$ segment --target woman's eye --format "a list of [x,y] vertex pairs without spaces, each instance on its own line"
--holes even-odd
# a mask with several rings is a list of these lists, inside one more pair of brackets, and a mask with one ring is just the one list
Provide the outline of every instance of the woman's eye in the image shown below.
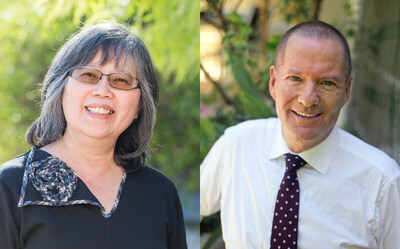
[[301,80],[300,77],[296,76],[289,76],[289,79],[292,81],[300,81]]
[[125,85],[131,85],[131,82],[123,78],[117,78],[113,80],[113,83],[120,85],[124,84]]
[[116,78],[115,81],[119,82],[128,83],[128,81],[122,78]]
[[96,75],[90,72],[86,72],[81,75],[84,77],[96,77]]

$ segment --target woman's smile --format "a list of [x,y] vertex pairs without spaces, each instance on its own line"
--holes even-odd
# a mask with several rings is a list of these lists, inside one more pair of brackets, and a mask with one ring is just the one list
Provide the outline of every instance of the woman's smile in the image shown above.
[[101,106],[86,106],[85,109],[92,114],[103,115],[111,115],[115,113],[115,112],[112,108],[108,106],[103,106],[103,105]]

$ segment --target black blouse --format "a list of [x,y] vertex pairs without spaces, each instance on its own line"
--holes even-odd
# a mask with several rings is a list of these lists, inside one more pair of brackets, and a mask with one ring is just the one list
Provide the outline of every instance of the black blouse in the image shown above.
[[146,166],[134,172],[125,172],[114,207],[110,213],[106,214],[100,203],[74,171],[60,160],[44,151],[34,149],[27,153],[17,157],[0,166],[0,249],[7,249],[100,249],[127,249],[131,248],[140,249],[182,249],[187,248],[181,204],[175,187],[169,179],[156,169]]

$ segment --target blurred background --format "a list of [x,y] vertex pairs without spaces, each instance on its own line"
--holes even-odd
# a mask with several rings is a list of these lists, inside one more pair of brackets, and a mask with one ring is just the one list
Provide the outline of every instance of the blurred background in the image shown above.
[[141,0],[130,1],[126,0],[40,0],[36,1],[22,0],[1,0],[0,5],[0,112],[0,164],[30,149],[24,140],[24,134],[29,125],[35,120],[39,113],[40,85],[51,61],[61,45],[82,26],[104,20],[127,24],[131,30],[140,36],[146,43],[153,59],[159,77],[160,93],[157,122],[150,146],[153,151],[150,155],[149,164],[161,170],[173,180],[177,186],[183,206],[187,229],[189,248],[199,248],[199,179],[198,181],[200,159],[199,152],[199,34],[199,3],[191,0],[155,0],[151,1]]
[[[341,31],[347,39],[351,48],[353,68],[352,96],[342,112],[338,122],[339,126],[384,151],[400,163],[400,2],[396,0],[215,0],[200,0],[200,128],[201,133],[200,144],[200,155],[202,160],[212,145],[227,127],[248,119],[265,118],[275,115],[274,104],[269,94],[268,86],[269,78],[269,67],[273,62],[276,47],[283,33],[295,24],[303,21],[316,19],[330,23]],[[221,230],[218,213],[202,220],[201,225],[201,248],[224,248],[221,236]]]

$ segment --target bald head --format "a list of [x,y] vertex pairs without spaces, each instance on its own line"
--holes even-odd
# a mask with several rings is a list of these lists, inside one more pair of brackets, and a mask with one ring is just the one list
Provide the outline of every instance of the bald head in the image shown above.
[[281,64],[282,64],[285,58],[285,52],[287,44],[290,38],[294,35],[298,35],[320,39],[328,39],[337,40],[342,46],[343,56],[342,54],[343,62],[343,70],[346,81],[350,78],[351,72],[351,57],[349,47],[347,42],[345,38],[337,29],[330,25],[324,22],[320,21],[307,21],[309,22],[304,22],[297,25],[288,30],[282,37],[278,45],[276,53],[274,66],[278,71]]

